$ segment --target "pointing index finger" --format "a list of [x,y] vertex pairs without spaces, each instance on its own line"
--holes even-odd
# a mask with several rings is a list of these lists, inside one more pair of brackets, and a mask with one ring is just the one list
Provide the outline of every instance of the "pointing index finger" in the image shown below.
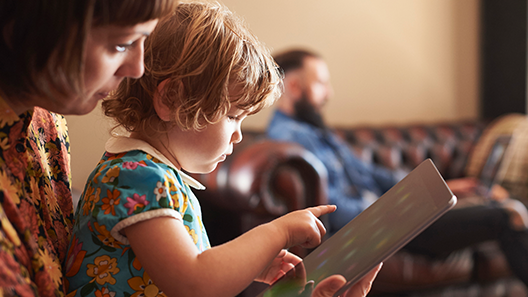
[[331,213],[335,211],[338,208],[334,205],[322,205],[318,206],[309,208],[307,209],[315,215],[313,216],[319,217],[325,214]]

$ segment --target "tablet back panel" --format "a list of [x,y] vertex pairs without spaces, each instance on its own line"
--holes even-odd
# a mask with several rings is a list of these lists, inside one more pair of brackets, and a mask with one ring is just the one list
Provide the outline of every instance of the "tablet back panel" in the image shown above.
[[[346,277],[348,287],[360,279],[378,264],[388,258],[416,236],[448,210],[456,203],[456,199],[447,186],[431,160],[426,160],[382,196],[374,203],[317,248],[303,260],[307,281],[312,281],[316,284],[330,275],[340,274]],[[261,296],[292,296],[296,294],[285,294],[294,286],[290,281],[299,282],[292,274],[303,275],[293,269],[287,275],[277,282]]]

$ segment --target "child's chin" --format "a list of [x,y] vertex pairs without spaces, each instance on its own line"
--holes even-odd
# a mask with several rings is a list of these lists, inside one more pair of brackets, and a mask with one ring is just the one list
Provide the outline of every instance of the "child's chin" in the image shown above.
[[206,172],[203,173],[211,173],[212,172],[217,168],[218,164],[217,162],[214,166],[211,167],[213,168],[211,168]]
[[218,163],[216,163],[213,165],[208,167],[198,168],[195,170],[187,170],[184,168],[187,172],[195,174],[207,174],[213,172],[217,167]]

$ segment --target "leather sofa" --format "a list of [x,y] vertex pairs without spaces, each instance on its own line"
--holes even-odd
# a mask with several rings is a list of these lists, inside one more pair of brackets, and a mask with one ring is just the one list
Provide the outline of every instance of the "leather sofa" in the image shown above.
[[[201,202],[204,222],[213,245],[221,244],[262,223],[267,222],[290,211],[327,202],[325,189],[327,178],[323,164],[312,154],[297,144],[284,142],[278,142],[267,139],[262,131],[244,131],[244,140],[235,146],[234,153],[213,172],[206,175],[192,175],[208,188],[204,191],[194,191]],[[489,242],[454,253],[445,259],[434,261],[427,258],[400,251],[386,261],[373,286],[370,296],[527,296],[524,286],[512,276],[504,257],[494,242]],[[380,127],[339,127],[335,129],[366,162],[375,162],[394,170],[409,171],[426,158],[431,158],[446,179],[467,176],[470,162],[474,168],[482,161],[481,150],[477,150],[477,144],[490,140],[490,126],[497,127],[498,123],[466,122],[457,122],[428,125],[390,126]],[[239,296],[256,296],[265,286],[255,283]],[[310,251],[293,247],[293,252],[303,257]],[[503,127],[509,121],[502,119]]]

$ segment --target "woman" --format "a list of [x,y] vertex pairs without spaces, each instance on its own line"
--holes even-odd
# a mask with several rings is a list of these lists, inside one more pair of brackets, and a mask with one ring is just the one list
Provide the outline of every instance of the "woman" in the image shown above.
[[81,1],[59,0],[35,3],[34,1],[2,0],[0,4],[0,24],[2,35],[0,39],[0,110],[2,114],[0,124],[2,147],[0,154],[0,219],[2,223],[0,239],[0,285],[4,295],[23,295],[62,296],[64,291],[63,275],[69,271],[68,263],[64,263],[72,222],[72,201],[70,186],[69,143],[65,119],[60,114],[85,114],[93,110],[97,103],[116,87],[124,77],[140,77],[143,72],[143,42],[156,25],[158,18],[173,10],[176,4],[174,0],[117,0],[107,1],[85,0]]

